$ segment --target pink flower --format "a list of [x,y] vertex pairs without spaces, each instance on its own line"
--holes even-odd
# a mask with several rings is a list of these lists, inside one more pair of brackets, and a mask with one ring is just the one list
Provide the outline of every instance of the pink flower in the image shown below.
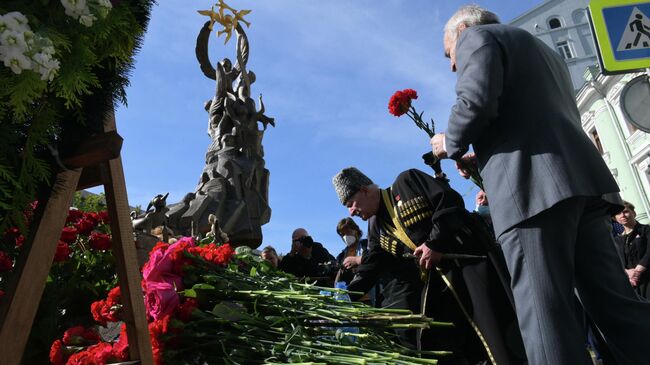
[[147,290],[145,296],[145,304],[147,315],[155,320],[159,319],[165,316],[173,313],[180,303],[180,299],[177,293],[174,285],[168,282],[149,282],[147,285]]

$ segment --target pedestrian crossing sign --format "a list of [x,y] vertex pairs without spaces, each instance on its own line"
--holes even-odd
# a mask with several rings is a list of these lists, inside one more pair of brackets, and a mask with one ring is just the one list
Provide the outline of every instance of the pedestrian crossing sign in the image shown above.
[[620,73],[643,69],[650,68],[650,2],[639,2],[639,0],[592,0],[589,5],[590,19],[598,50],[601,69],[604,74]]

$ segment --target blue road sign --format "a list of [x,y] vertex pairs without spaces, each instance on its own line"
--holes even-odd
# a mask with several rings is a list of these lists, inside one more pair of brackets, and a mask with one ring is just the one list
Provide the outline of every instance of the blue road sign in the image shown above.
[[641,3],[631,5],[603,8],[602,13],[609,37],[614,57],[617,61],[642,59],[646,58],[650,58],[650,3]]

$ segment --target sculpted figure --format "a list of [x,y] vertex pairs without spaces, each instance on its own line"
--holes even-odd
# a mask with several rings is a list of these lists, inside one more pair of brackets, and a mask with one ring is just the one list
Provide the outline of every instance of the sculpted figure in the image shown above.
[[166,213],[169,210],[166,205],[166,200],[169,194],[168,192],[166,195],[159,194],[154,197],[150,202],[143,216],[133,219],[133,227],[135,231],[143,231],[149,234],[153,228],[160,226],[167,227],[168,217]]

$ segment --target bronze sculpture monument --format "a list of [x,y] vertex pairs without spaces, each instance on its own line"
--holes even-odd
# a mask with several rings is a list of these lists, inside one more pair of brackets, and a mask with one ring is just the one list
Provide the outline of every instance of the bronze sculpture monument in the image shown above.
[[268,201],[269,172],[265,167],[262,139],[268,124],[274,126],[274,119],[266,117],[261,94],[257,105],[251,97],[251,86],[255,81],[255,74],[246,68],[249,56],[248,38],[239,23],[232,24],[236,34],[236,65],[226,57],[213,68],[208,56],[208,43],[213,22],[207,21],[197,37],[196,55],[203,72],[207,77],[216,81],[215,96],[204,104],[208,115],[208,134],[212,141],[206,154],[206,161],[197,186],[193,193],[188,193],[181,202],[169,206],[167,214],[169,227],[177,234],[192,235],[204,235],[214,230],[213,223],[218,220],[220,228],[234,245],[245,245],[256,249],[262,242],[261,226],[269,221],[271,212]]

